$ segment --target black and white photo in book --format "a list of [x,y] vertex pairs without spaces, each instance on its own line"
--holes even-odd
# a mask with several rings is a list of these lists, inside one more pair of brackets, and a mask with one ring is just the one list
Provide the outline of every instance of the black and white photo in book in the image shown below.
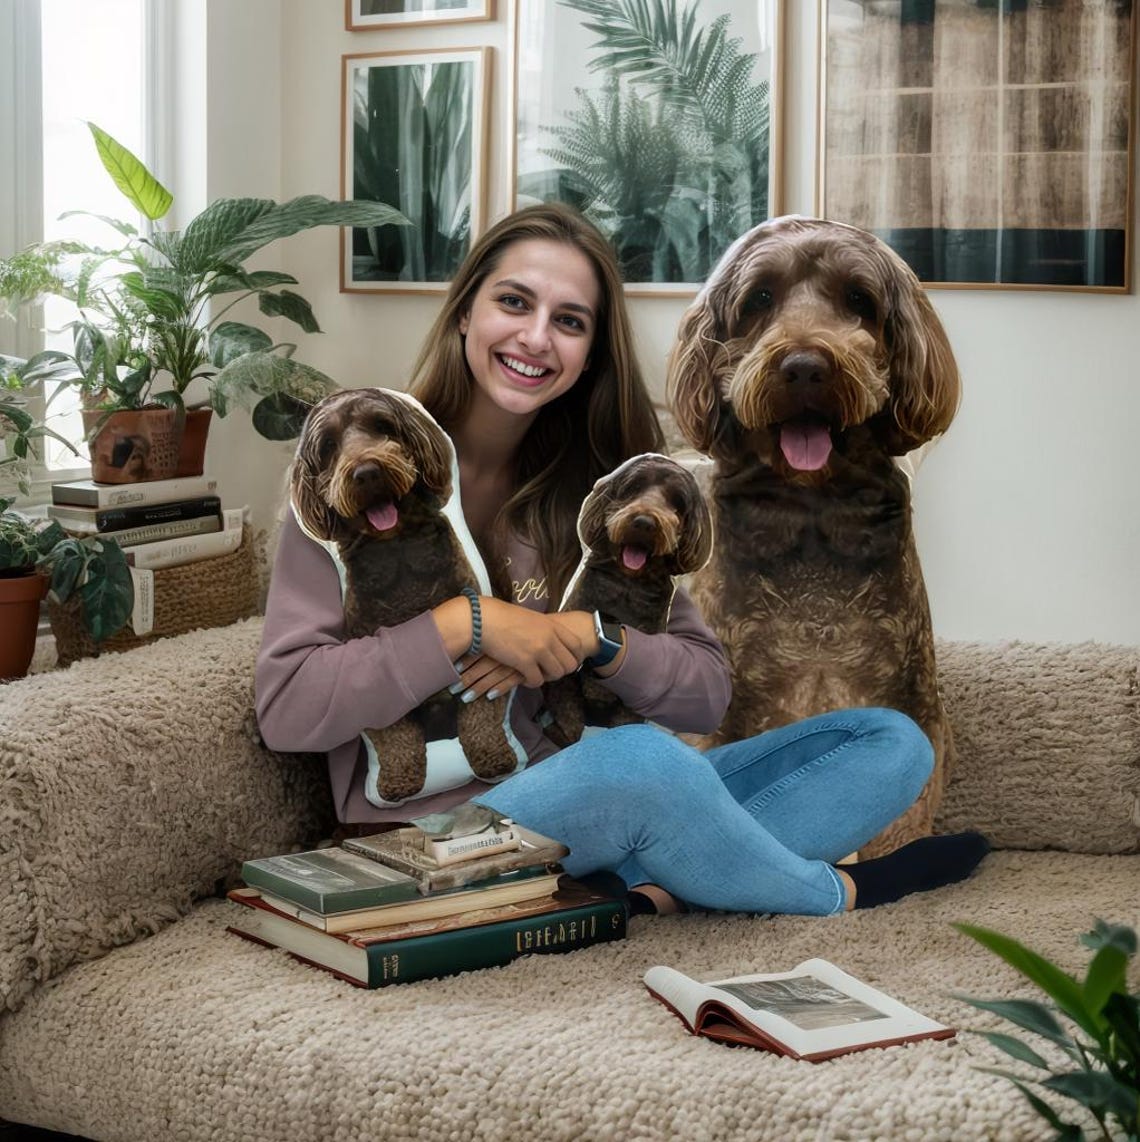
[[730,1045],[750,1046],[816,1063],[848,1052],[931,1039],[953,1038],[955,1029],[912,1009],[896,999],[846,973],[828,961],[816,958],[802,962],[790,971],[742,976],[702,983],[668,966],[651,967],[643,980],[650,994],[675,1014],[692,1034]]

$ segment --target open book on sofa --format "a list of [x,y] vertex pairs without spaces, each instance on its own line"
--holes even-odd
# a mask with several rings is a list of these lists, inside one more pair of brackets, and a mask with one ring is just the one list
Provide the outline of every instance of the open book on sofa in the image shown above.
[[954,1029],[932,1020],[821,959],[809,959],[787,972],[741,976],[703,984],[672,968],[658,965],[647,971],[643,979],[650,993],[678,1016],[693,1034],[732,1045],[747,1045],[815,1062],[853,1051],[931,1038],[949,1038],[955,1034]]

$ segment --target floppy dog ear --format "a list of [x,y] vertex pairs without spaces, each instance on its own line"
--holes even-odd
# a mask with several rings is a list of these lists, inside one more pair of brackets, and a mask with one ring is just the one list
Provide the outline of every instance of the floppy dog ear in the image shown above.
[[420,478],[429,490],[445,501],[450,497],[452,486],[452,449],[449,439],[436,421],[427,413],[418,409],[405,406],[403,402],[398,402],[400,430],[409,448],[413,453]]
[[681,546],[678,551],[678,565],[681,574],[689,574],[701,569],[711,557],[713,540],[713,526],[710,510],[695,477],[686,471],[686,495],[687,505]]
[[890,255],[895,265],[885,334],[890,351],[890,415],[892,423],[886,426],[892,452],[906,452],[946,430],[954,417],[960,401],[960,379],[958,369],[943,326],[912,270],[892,251]]
[[298,518],[304,529],[325,540],[332,540],[340,519],[321,497],[318,490],[323,472],[323,468],[318,454],[319,420],[319,403],[306,419],[290,471],[289,481],[291,500]]
[[729,362],[724,342],[725,333],[717,319],[719,291],[711,281],[684,314],[669,359],[666,387],[669,406],[680,431],[696,450],[708,453],[719,433],[724,412],[718,383],[719,374]]
[[577,532],[580,539],[587,549],[594,550],[598,539],[606,537],[606,514],[611,501],[610,487],[608,478],[604,478],[596,482],[592,490],[584,499],[578,516]]

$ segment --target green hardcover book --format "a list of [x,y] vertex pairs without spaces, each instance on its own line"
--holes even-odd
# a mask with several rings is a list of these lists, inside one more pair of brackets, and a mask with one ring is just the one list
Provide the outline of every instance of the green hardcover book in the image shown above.
[[331,972],[358,986],[373,988],[451,975],[466,971],[503,965],[524,955],[566,952],[625,937],[628,913],[624,902],[594,892],[572,881],[557,893],[537,900],[487,909],[483,914],[334,934],[312,928],[271,908],[251,889],[233,889],[229,898],[244,907],[228,926],[236,935],[285,950],[301,960]]
[[262,889],[316,912],[326,915],[409,900],[419,895],[416,881],[404,873],[339,848],[328,848],[245,861],[240,874],[246,884]]

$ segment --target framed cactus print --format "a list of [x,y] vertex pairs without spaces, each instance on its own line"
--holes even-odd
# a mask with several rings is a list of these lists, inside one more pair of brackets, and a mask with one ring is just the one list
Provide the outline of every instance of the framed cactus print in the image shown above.
[[484,223],[489,47],[472,47],[447,50],[374,52],[345,55],[342,62],[342,197],[383,202],[400,210],[410,225],[344,229],[341,252],[341,291],[443,292]]

